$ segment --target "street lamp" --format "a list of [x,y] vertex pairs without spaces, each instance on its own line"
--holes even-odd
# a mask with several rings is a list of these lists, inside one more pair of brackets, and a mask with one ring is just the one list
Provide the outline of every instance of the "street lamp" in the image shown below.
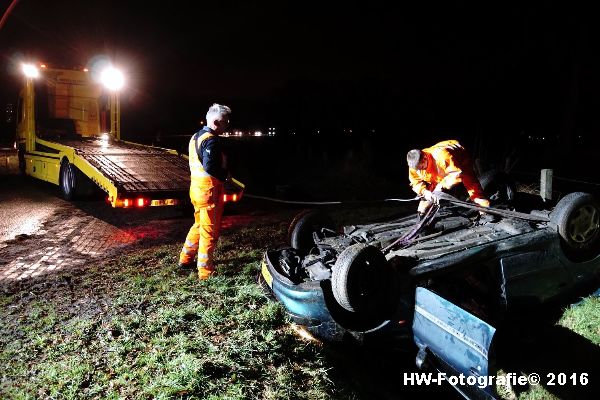
[[113,67],[107,67],[101,74],[100,79],[103,84],[110,92],[109,102],[110,110],[110,133],[116,140],[120,140],[120,102],[118,92],[124,86],[125,80],[121,71]]
[[40,75],[39,70],[35,65],[31,64],[23,64],[22,67],[23,72],[27,78],[31,78],[34,79],[39,77]]
[[124,77],[121,71],[113,67],[109,67],[102,72],[101,77],[102,82],[106,88],[112,91],[118,91],[123,87],[124,83]]

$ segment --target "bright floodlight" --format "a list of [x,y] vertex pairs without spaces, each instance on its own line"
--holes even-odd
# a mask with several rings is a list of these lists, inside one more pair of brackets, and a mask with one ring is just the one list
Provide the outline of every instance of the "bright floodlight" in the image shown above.
[[110,90],[114,90],[114,91],[118,90],[122,88],[124,84],[124,77],[122,73],[118,70],[112,67],[110,67],[103,71],[101,75],[101,80],[104,85]]
[[31,64],[23,64],[22,68],[24,73],[26,77],[31,78],[35,78],[39,77],[39,71],[37,67]]

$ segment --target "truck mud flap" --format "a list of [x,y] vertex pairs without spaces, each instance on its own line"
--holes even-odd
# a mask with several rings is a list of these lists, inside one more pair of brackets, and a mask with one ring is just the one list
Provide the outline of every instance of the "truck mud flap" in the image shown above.
[[490,374],[495,374],[490,365],[490,349],[495,332],[495,328],[478,318],[429,290],[417,286],[413,326],[413,334],[414,340],[419,349],[417,360],[419,366],[429,365],[434,367],[445,374],[445,379],[466,398],[494,398],[494,385],[490,385]]

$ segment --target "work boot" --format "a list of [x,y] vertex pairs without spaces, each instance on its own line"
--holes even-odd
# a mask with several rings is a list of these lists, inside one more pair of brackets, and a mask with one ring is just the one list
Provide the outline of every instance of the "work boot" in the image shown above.
[[198,269],[198,275],[200,280],[205,280],[212,276],[215,272],[214,268],[200,267]]
[[196,268],[197,264],[197,262],[195,259],[194,261],[187,263],[183,263],[179,262],[178,265],[178,269],[184,271],[190,271]]

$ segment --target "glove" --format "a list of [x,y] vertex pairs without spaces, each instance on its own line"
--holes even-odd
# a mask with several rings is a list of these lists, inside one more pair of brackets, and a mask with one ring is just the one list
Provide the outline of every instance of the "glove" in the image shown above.
[[436,204],[439,204],[439,199],[434,192],[428,191],[430,190],[427,190],[423,191],[422,197],[429,202]]

